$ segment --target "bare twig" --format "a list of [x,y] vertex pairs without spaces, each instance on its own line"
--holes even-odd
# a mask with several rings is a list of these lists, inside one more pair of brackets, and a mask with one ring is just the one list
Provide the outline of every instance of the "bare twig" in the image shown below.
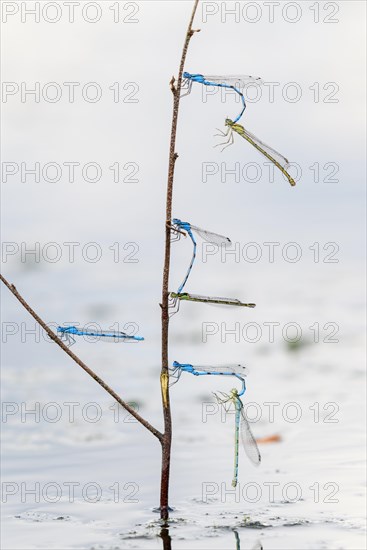
[[162,399],[164,418],[164,433],[162,442],[161,500],[160,498],[161,519],[167,520],[169,513],[168,498],[170,466],[170,460],[172,433],[172,426],[169,393],[169,385],[165,383],[168,375],[168,344],[169,316],[168,303],[169,293],[168,289],[169,281],[171,242],[171,232],[170,227],[172,215],[172,202],[175,165],[178,155],[175,151],[177,126],[183,71],[189,44],[191,38],[195,32],[192,27],[199,0],[195,0],[184,43],[181,58],[178,75],[177,84],[174,86],[174,79],[171,80],[170,87],[173,94],[173,108],[170,143],[167,187],[166,206],[165,245],[165,253],[163,273],[161,309],[162,313],[162,364],[161,377]]
[[127,403],[117,394],[91,369],[76,355],[69,349],[34,311],[19,293],[14,285],[10,283],[0,274],[0,280],[2,281],[28,312],[39,324],[53,341],[86,372],[106,391],[126,410],[140,423],[161,441],[164,436],[148,422],[143,418]]

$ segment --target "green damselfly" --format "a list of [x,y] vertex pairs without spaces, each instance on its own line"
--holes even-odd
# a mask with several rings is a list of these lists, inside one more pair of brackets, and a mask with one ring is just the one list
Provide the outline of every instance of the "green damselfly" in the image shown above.
[[256,307],[256,303],[246,303],[242,302],[238,299],[227,298],[221,297],[214,297],[198,295],[184,292],[182,293],[170,292],[170,308],[176,308],[172,314],[178,311],[180,302],[183,301],[195,302],[204,303],[215,305],[233,306],[242,307],[247,307],[252,308]]
[[237,486],[238,478],[239,448],[239,434],[241,434],[241,438],[244,449],[251,462],[256,466],[260,464],[261,460],[261,456],[255,439],[251,431],[250,426],[245,413],[243,404],[238,392],[237,389],[232,389],[229,395],[221,392],[214,395],[218,403],[222,404],[227,412],[232,404],[235,410],[235,441],[234,464],[234,473],[232,483],[233,488]]
[[246,140],[277,167],[285,176],[288,180],[291,186],[295,186],[296,184],[295,180],[291,177],[287,170],[289,166],[289,162],[288,159],[274,149],[267,145],[241,125],[234,122],[230,119],[226,118],[225,124],[228,128],[227,132],[222,132],[220,129],[221,134],[216,134],[229,138],[223,143],[217,144],[216,146],[223,145],[222,151],[227,147],[233,144],[234,140],[233,132],[235,132]]

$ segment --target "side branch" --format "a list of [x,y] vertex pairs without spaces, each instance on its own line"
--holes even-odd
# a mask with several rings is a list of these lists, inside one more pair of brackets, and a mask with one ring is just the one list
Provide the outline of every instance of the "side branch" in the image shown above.
[[126,410],[141,424],[161,441],[164,436],[148,422],[143,418],[128,404],[109,386],[91,369],[61,341],[47,325],[35,312],[28,304],[18,292],[15,286],[11,284],[0,274],[0,279],[28,312],[38,323],[55,343],[70,357],[88,374],[106,391]]

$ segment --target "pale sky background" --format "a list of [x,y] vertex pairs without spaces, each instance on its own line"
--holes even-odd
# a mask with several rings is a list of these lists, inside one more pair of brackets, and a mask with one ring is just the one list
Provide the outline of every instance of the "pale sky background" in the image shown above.
[[[23,184],[18,173],[2,185],[2,241],[28,246],[57,242],[63,255],[60,262],[45,262],[32,278],[23,270],[14,271],[16,282],[32,302],[47,301],[46,316],[59,319],[61,313],[56,302],[70,308],[65,298],[73,294],[72,318],[80,316],[77,306],[85,307],[91,299],[85,285],[96,284],[93,300],[103,304],[106,290],[114,291],[117,303],[124,303],[130,317],[146,315],[147,307],[158,322],[157,304],[160,294],[168,146],[172,100],[168,82],[176,72],[191,2],[142,2],[122,10],[120,16],[138,19],[138,23],[113,23],[112,2],[101,2],[101,20],[94,24],[84,22],[80,7],[75,9],[75,23],[69,23],[66,7],[60,7],[60,23],[33,22],[32,16],[16,13],[3,26],[3,81],[32,86],[56,81],[64,92],[57,103],[36,102],[29,96],[23,104],[19,92],[3,103],[3,161],[32,166],[38,161],[42,167],[49,162],[99,163],[103,171],[99,183],[84,182],[78,167],[74,183],[69,183],[66,167],[59,183],[35,182],[30,175]],[[278,279],[311,292],[306,262],[311,261],[313,275],[338,280],[344,272],[357,273],[361,255],[364,194],[364,49],[363,26],[365,7],[364,2],[342,2],[328,7],[321,2],[319,24],[309,2],[297,3],[300,20],[292,25],[281,18],[282,3],[270,24],[267,7],[260,4],[260,20],[252,24],[224,13],[229,3],[201,4],[194,25],[202,30],[192,38],[185,70],[213,74],[256,74],[268,82],[279,82],[273,103],[269,102],[267,90],[259,103],[249,103],[242,122],[261,139],[301,166],[303,176],[293,189],[276,169],[275,183],[267,183],[267,171],[259,182],[234,181],[234,176],[221,176],[223,170],[254,161],[264,168],[261,155],[240,138],[222,153],[214,148],[216,128],[224,127],[224,118],[240,111],[235,97],[222,98],[218,94],[203,102],[202,87],[193,85],[193,93],[181,102],[177,147],[178,155],[174,193],[174,216],[229,236],[242,247],[246,242],[259,242],[265,256],[257,263],[227,261],[223,266],[218,255],[208,260],[208,268],[194,269],[187,290],[207,294],[231,295],[231,281],[242,280],[261,302],[263,292],[275,297]],[[262,242],[299,243],[303,250],[302,261],[292,264],[281,260],[270,266]],[[96,242],[102,247],[102,261],[69,264],[66,242],[81,242],[75,256],[85,243]],[[65,82],[98,83],[103,94],[98,104],[84,101],[77,87],[75,103],[69,104]],[[310,245],[337,242],[339,264],[313,264]],[[111,246],[118,241],[122,246],[133,241],[139,246],[138,263],[113,264]],[[114,183],[110,166],[117,162],[138,164],[138,183]],[[191,249],[187,243],[175,248],[172,289],[186,267]],[[119,81],[124,97],[138,86],[137,103],[114,103],[109,87]],[[289,81],[298,83],[303,97],[296,103],[285,102],[280,92]],[[217,163],[219,172],[202,183],[203,163]],[[4,272],[11,276],[21,255],[16,254],[4,265]],[[325,103],[322,99],[335,90],[337,103]],[[320,166],[320,181],[316,183],[311,166]],[[203,11],[218,10],[205,24]],[[314,99],[314,83],[319,83],[320,101]],[[336,169],[336,182],[322,181]],[[266,289],[255,279],[266,276]],[[335,23],[323,23],[324,18],[339,20]],[[123,90],[127,82],[137,83]]]

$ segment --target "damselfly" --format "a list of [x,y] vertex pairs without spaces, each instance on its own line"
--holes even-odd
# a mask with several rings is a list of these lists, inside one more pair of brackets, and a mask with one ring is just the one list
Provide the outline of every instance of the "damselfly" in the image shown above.
[[222,132],[220,129],[221,134],[216,134],[229,138],[226,142],[215,145],[217,146],[224,145],[222,151],[227,147],[233,144],[234,140],[233,132],[237,133],[252,145],[275,165],[287,178],[291,186],[295,186],[297,184],[287,171],[289,164],[288,159],[272,148],[264,143],[252,133],[247,130],[241,125],[229,119],[226,119],[225,123],[228,128],[227,132]]
[[244,394],[246,387],[244,378],[246,375],[246,368],[243,366],[238,364],[233,365],[215,366],[200,366],[189,364],[184,364],[174,361],[171,369],[170,370],[170,376],[175,380],[172,385],[178,381],[182,373],[183,372],[187,372],[197,376],[207,375],[222,376],[233,376],[237,378],[241,381],[242,385],[241,391],[237,394],[240,396]]
[[131,341],[142,341],[145,339],[142,337],[129,335],[123,332],[112,330],[96,330],[85,328],[78,328],[74,326],[70,326],[64,327],[58,326],[57,331],[60,339],[66,342],[68,346],[73,345],[76,341],[74,336],[80,336],[93,337],[99,341],[104,341],[113,343],[117,343]]
[[186,231],[190,238],[193,244],[193,255],[187,272],[183,281],[179,287],[176,293],[181,293],[187,281],[194,263],[196,257],[197,243],[193,233],[197,234],[204,240],[210,243],[214,244],[218,246],[227,245],[232,244],[229,238],[200,228],[187,222],[184,222],[176,218],[172,220],[173,227],[171,228],[178,233],[175,234],[180,235],[176,230],[182,230]]
[[240,398],[240,395],[236,389],[232,389],[229,395],[222,392],[215,393],[214,395],[219,403],[222,404],[227,412],[232,404],[233,404],[235,411],[235,442],[234,465],[234,475],[232,483],[233,488],[237,486],[238,476],[239,446],[239,435],[241,432],[241,438],[244,449],[251,462],[255,465],[259,465],[261,461],[261,456],[255,439],[251,431],[244,409],[243,404]]
[[169,306],[171,308],[175,308],[174,314],[178,311],[180,301],[185,301],[198,302],[217,305],[232,306],[246,307],[253,308],[257,305],[253,303],[244,303],[237,299],[226,298],[222,297],[212,297],[186,293],[179,293],[171,292],[170,295],[171,300]]
[[183,86],[187,88],[182,97],[191,93],[193,81],[207,86],[212,86],[234,90],[240,97],[243,105],[241,112],[234,120],[235,123],[241,118],[246,108],[245,100],[243,94],[238,88],[248,85],[249,83],[261,85],[264,81],[259,77],[255,77],[248,75],[232,75],[224,76],[212,75],[192,74],[184,71],[183,76]]

